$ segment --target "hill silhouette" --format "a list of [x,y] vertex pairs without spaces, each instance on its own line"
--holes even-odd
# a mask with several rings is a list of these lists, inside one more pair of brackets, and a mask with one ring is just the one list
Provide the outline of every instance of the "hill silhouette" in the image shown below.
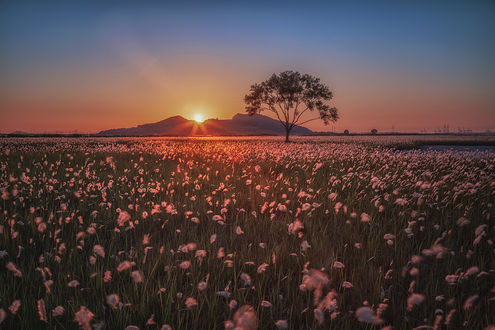
[[[174,116],[155,123],[144,124],[129,128],[122,128],[105,130],[98,133],[98,135],[107,136],[203,136],[207,135],[216,136],[224,136],[237,135],[241,136],[252,135],[285,135],[285,129],[279,121],[263,115],[257,114],[250,116],[246,114],[236,114],[230,119],[225,120],[213,119],[206,120],[202,123],[198,123],[193,120],[188,120],[181,116]],[[300,126],[295,126],[291,134],[300,135],[314,134],[310,129]]]

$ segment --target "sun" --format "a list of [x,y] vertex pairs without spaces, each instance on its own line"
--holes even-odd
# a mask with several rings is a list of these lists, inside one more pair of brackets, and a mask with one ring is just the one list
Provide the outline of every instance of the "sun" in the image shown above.
[[204,120],[204,118],[202,114],[198,113],[196,113],[193,118],[195,122],[196,121],[198,123],[202,123]]

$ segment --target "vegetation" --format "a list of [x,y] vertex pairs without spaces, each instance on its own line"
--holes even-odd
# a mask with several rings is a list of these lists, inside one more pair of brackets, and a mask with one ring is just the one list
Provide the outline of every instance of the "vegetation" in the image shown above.
[[[338,112],[335,107],[331,107],[328,103],[333,97],[333,94],[328,87],[320,82],[320,79],[307,74],[302,74],[292,71],[285,71],[279,74],[273,74],[270,78],[263,82],[252,85],[249,93],[245,96],[246,110],[250,116],[263,111],[269,111],[274,113],[286,130],[286,142],[289,142],[289,136],[292,129],[297,125],[302,125],[311,121],[321,119],[326,126],[331,122],[335,122],[338,118]],[[303,116],[306,113],[316,111],[318,112],[318,117],[309,119]]]
[[423,326],[480,329],[494,323],[494,234],[495,153],[426,152],[400,153],[384,145],[367,143],[332,143],[330,139],[299,139],[288,145],[276,138],[202,139],[133,138],[129,139],[9,139],[0,140],[0,282],[0,320],[4,328],[125,328],[132,325],[144,329],[233,328],[243,322],[250,328],[304,328],[367,329],[388,326],[401,329]]

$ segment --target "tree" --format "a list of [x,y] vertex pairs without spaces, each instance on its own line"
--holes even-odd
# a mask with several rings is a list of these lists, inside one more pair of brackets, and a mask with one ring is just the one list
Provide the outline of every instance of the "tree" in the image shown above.
[[[339,118],[336,107],[332,107],[327,103],[333,98],[333,94],[326,85],[320,83],[320,79],[307,74],[291,71],[286,71],[279,74],[274,74],[269,78],[263,82],[252,85],[244,100],[246,104],[246,112],[251,115],[265,111],[270,111],[274,113],[285,128],[286,134],[286,142],[289,142],[289,136],[292,129],[297,125],[302,125],[308,122],[320,119],[327,125],[331,122],[335,122]],[[314,118],[306,119],[302,117],[307,111],[312,112],[316,110],[318,112],[318,116]]]

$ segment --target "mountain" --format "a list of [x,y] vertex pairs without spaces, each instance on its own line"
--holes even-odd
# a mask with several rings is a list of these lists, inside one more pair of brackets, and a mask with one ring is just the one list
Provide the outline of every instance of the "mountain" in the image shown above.
[[121,135],[133,136],[156,135],[163,135],[172,130],[176,129],[177,127],[188,126],[190,121],[186,119],[181,116],[174,116],[158,122],[154,123],[139,125],[135,127],[129,128],[122,128],[105,130],[98,133],[100,135],[112,136]]
[[[105,130],[98,133],[98,135],[107,136],[198,136],[211,135],[215,136],[234,135],[285,135],[285,129],[279,121],[263,115],[257,114],[250,116],[246,114],[237,114],[230,120],[209,119],[200,124],[192,120],[188,120],[180,116],[174,116],[158,122],[140,125],[129,128],[122,128]],[[291,134],[296,135],[308,135],[313,133],[310,129],[300,126],[296,126],[292,129]]]
[[14,131],[10,133],[7,134],[10,135],[22,135],[20,136],[32,135],[32,133],[27,132],[18,130],[16,131]]

